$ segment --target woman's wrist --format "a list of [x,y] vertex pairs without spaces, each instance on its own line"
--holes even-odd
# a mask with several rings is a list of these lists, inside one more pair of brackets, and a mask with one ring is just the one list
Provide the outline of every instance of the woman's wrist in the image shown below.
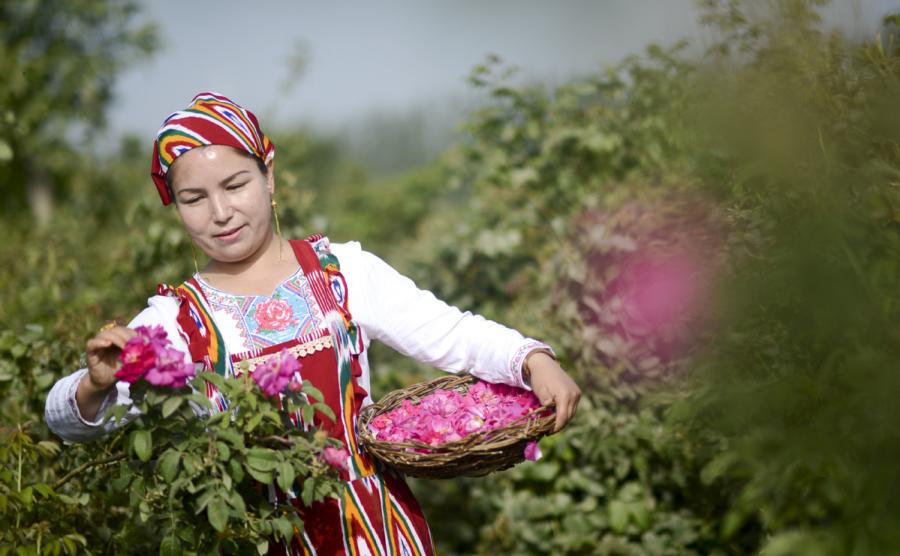
[[523,381],[527,386],[531,387],[532,375],[532,370],[534,369],[535,357],[539,360],[542,356],[551,361],[556,361],[556,358],[553,352],[545,348],[537,348],[529,353],[526,357],[522,365],[522,377]]
[[107,385],[98,384],[93,379],[89,370],[81,378],[77,390],[77,395],[84,400],[104,399],[115,386],[115,381]]

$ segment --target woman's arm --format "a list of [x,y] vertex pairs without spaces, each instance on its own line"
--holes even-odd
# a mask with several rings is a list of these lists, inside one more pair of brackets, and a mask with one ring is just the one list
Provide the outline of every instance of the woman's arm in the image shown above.
[[[123,426],[139,415],[135,408],[131,408],[122,420],[103,422],[109,408],[113,405],[130,405],[129,384],[115,380],[112,384],[106,383],[108,377],[96,372],[94,378],[86,367],[56,381],[49,394],[45,406],[45,418],[49,428],[64,440],[73,441],[88,441],[98,438]],[[178,309],[177,300],[163,296],[153,296],[148,301],[148,306],[127,325],[130,330],[138,326],[162,325],[175,348],[183,352],[188,360],[187,347],[177,331],[176,317]],[[113,329],[104,332],[89,340],[86,347],[95,351],[104,347],[121,346],[130,334],[125,331]],[[114,348],[106,352],[114,361],[117,354]]]
[[[558,409],[557,431],[574,415],[580,390],[556,362],[549,346],[537,340],[525,337],[518,331],[468,311],[464,312],[438,299],[429,291],[420,289],[408,278],[402,275],[377,256],[362,249],[358,242],[332,245],[333,251],[340,261],[343,275],[347,281],[350,309],[354,318],[372,338],[383,342],[399,352],[449,372],[468,372],[486,381],[533,389],[543,403],[556,402]],[[530,374],[530,382],[522,375],[526,358],[529,362],[525,374]]]

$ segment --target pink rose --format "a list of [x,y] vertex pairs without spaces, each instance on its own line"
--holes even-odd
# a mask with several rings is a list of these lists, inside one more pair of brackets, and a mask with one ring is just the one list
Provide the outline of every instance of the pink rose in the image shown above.
[[333,467],[343,470],[348,470],[348,460],[350,456],[349,452],[344,447],[338,448],[330,446],[324,448],[322,455],[322,460]]
[[145,373],[155,365],[156,361],[156,352],[146,339],[142,336],[138,335],[129,340],[124,346],[119,358],[122,364],[118,371],[113,376],[127,383],[133,383],[140,379]]
[[125,344],[119,358],[123,364],[114,376],[125,382],[132,383],[142,379],[155,386],[178,388],[184,387],[189,379],[195,375],[194,364],[184,362],[183,354],[172,347],[162,327],[158,326],[140,326],[134,329],[138,333]]
[[162,348],[157,351],[157,365],[149,370],[143,377],[148,383],[157,386],[176,388],[181,388],[185,386],[190,378],[194,376],[195,372],[195,366],[191,363],[185,362],[182,353],[175,349],[171,348]]
[[526,445],[524,452],[525,459],[531,461],[535,461],[542,457],[542,454],[538,445],[537,441],[529,441]]
[[273,298],[265,301],[257,305],[254,317],[256,321],[262,329],[281,331],[288,327],[293,321],[293,311],[289,303],[283,300]]
[[287,386],[293,382],[297,382],[294,374],[301,369],[301,363],[284,348],[279,354],[268,359],[253,370],[252,377],[266,397],[273,397],[284,391]]

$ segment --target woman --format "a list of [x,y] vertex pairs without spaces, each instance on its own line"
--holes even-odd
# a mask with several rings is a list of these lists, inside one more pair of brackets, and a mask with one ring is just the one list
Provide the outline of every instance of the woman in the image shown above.
[[[339,420],[329,432],[344,441],[350,453],[343,499],[325,501],[305,515],[305,533],[288,547],[275,547],[273,553],[348,553],[365,544],[372,553],[433,554],[430,532],[418,504],[398,473],[380,468],[356,445],[355,420],[361,406],[370,402],[367,347],[374,338],[407,355],[450,372],[468,371],[483,379],[532,389],[543,403],[556,402],[556,432],[573,417],[581,391],[555,361],[550,347],[504,326],[443,303],[354,242],[330,244],[327,238],[315,236],[303,241],[287,241],[272,229],[277,227],[274,169],[274,145],[262,132],[254,115],[218,93],[199,93],[185,110],[173,113],[161,126],[153,149],[151,174],[164,205],[174,203],[190,238],[209,258],[209,264],[178,288],[163,286],[128,326],[106,326],[86,343],[87,367],[57,381],[47,399],[46,416],[49,427],[66,440],[83,441],[99,437],[124,423],[101,422],[111,404],[129,404],[128,385],[115,379],[118,354],[139,325],[162,325],[172,343],[190,360],[229,377],[239,361],[251,367],[286,348],[303,362],[301,374],[320,389]],[[206,393],[221,410],[227,404],[210,384]],[[353,502],[363,512],[344,512],[345,503]]]

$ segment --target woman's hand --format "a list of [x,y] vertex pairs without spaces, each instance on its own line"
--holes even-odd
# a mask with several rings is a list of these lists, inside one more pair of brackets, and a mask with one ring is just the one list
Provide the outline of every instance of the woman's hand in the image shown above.
[[543,405],[555,401],[556,421],[554,433],[562,429],[574,417],[581,394],[581,390],[576,384],[551,356],[543,352],[533,352],[526,357],[524,366],[528,373],[533,391]]
[[137,334],[135,330],[122,326],[116,326],[99,332],[86,343],[86,353],[88,372],[81,379],[76,392],[76,401],[82,416],[87,420],[94,420],[104,399],[117,381],[114,375],[119,367],[118,357],[126,342]]

